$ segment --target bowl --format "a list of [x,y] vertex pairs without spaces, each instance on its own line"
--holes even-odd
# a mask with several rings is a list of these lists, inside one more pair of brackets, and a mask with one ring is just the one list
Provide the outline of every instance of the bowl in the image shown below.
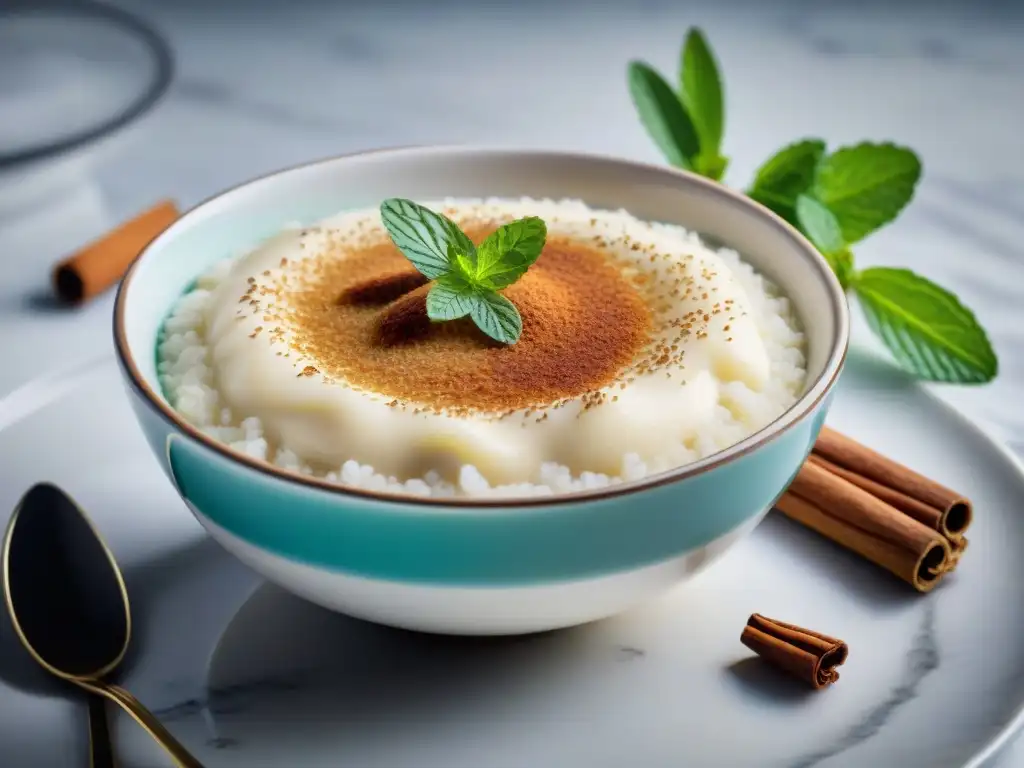
[[[116,299],[114,336],[128,396],[148,443],[188,507],[213,538],[251,568],[294,594],[352,616],[408,629],[455,634],[519,634],[576,625],[611,616],[681,583],[708,565],[754,527],[800,469],[823,422],[846,355],[850,322],[844,294],[824,259],[794,228],[761,206],[719,184],[685,172],[612,158],[572,153],[460,147],[426,147],[373,151],[314,162],[258,178],[214,197],[191,210],[144,249],[123,280]],[[624,208],[640,218],[680,224],[736,249],[789,295],[807,335],[807,384],[797,403],[766,428],[716,455],[642,480],[577,494],[518,500],[412,498],[343,487],[278,468],[236,452],[197,431],[176,414],[160,390],[155,353],[160,325],[177,299],[213,262],[251,246],[293,222],[311,223],[343,209],[373,206],[388,196],[580,198],[595,208]]]

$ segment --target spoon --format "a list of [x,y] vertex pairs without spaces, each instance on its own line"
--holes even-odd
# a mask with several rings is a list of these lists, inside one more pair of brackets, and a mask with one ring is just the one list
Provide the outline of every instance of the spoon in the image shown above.
[[88,709],[89,737],[89,768],[115,768],[107,714],[105,703],[105,699],[95,694],[87,693]]
[[[2,545],[2,578],[7,609],[19,640],[35,661],[52,674],[119,705],[164,748],[180,768],[203,767],[151,713],[128,691],[103,679],[118,666],[127,651],[131,630],[130,606],[124,581],[112,554],[86,515],[68,495],[54,485],[43,483],[29,488],[14,510]],[[103,739],[102,707],[90,706],[91,737]]]

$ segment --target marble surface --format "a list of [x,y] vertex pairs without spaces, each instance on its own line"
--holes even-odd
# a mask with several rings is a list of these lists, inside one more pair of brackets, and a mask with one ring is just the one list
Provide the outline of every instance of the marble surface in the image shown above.
[[[0,528],[27,482],[46,479],[68,490],[90,514],[123,568],[132,604],[133,641],[118,680],[154,710],[208,768],[609,768],[689,765],[698,768],[858,768],[874,765],[907,768],[962,767],[1019,712],[1024,694],[1024,561],[1018,556],[1024,536],[1024,478],[1004,453],[955,412],[941,405],[893,367],[854,350],[829,419],[833,425],[961,489],[984,511],[972,527],[969,560],[928,597],[775,513],[688,584],[604,622],[557,632],[510,638],[449,638],[388,629],[329,612],[266,584],[207,537],[158,468],[124,397],[117,367],[109,360],[61,380],[75,384],[34,412],[0,430]],[[0,614],[0,753],[15,766],[81,766],[84,726],[81,699],[66,695],[27,659]],[[754,610],[842,636],[852,648],[837,686],[817,693],[767,668],[738,643],[738,630]],[[121,714],[111,720],[115,746],[122,768],[159,768],[169,764],[142,730]],[[958,444],[970,462],[947,448]]]
[[[858,263],[908,266],[956,290],[988,329],[1002,361],[999,381],[982,389],[944,389],[939,393],[1024,455],[1024,409],[1019,406],[1024,374],[1019,306],[1024,289],[1024,161],[1019,151],[1024,129],[1024,5],[1010,0],[952,0],[924,3],[736,0],[477,3],[451,1],[354,4],[312,0],[290,3],[132,0],[120,4],[150,20],[169,38],[177,57],[176,78],[166,99],[145,119],[108,142],[46,198],[0,209],[0,325],[0,414],[7,394],[42,374],[109,351],[110,293],[71,313],[54,307],[47,297],[47,273],[57,257],[168,194],[185,207],[252,176],[313,158],[379,146],[412,143],[465,142],[596,151],[661,162],[638,124],[625,87],[624,64],[638,56],[671,73],[686,26],[704,27],[727,73],[727,183],[744,186],[759,163],[785,142],[804,136],[822,136],[834,144],[870,138],[903,142],[921,153],[926,171],[915,201],[897,222],[857,247]],[[1024,765],[1024,746],[1018,742],[997,765]],[[0,718],[18,717],[0,703]],[[868,342],[862,321],[854,335]]]

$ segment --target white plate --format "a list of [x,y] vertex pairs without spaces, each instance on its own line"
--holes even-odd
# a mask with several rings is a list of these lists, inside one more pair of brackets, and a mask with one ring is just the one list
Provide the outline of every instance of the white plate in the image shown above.
[[[970,548],[958,571],[931,595],[921,597],[896,579],[775,514],[710,570],[665,598],[612,620],[574,630],[513,639],[449,639],[390,630],[334,615],[266,585],[208,541],[160,473],[131,417],[113,364],[103,363],[68,379],[39,383],[0,402],[0,524],[21,492],[35,480],[58,481],[90,511],[126,569],[139,629],[124,680],[210,768],[503,768],[627,766],[888,767],[977,766],[1008,737],[1024,701],[1024,474],[1012,458],[979,430],[891,368],[855,352],[843,380],[830,423],[968,494],[977,503]],[[0,742],[18,765],[73,765],[84,727],[80,704],[48,694],[9,646],[9,635],[0,648]],[[755,611],[843,637],[852,649],[837,684],[823,692],[808,691],[755,661],[737,639],[748,615]],[[119,716],[115,745],[125,768],[168,764],[138,728]]]

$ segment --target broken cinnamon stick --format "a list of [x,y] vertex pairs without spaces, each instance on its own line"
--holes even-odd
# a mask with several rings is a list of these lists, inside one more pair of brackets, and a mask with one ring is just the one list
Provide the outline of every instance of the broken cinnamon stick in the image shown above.
[[951,547],[944,536],[843,478],[831,473],[817,462],[807,461],[775,507],[787,516],[825,536],[895,574],[921,592],[930,591],[955,564]]
[[829,470],[940,533],[952,542],[962,537],[972,520],[972,504],[966,497],[936,482],[834,430],[823,427],[813,449],[812,458],[825,461]]
[[55,293],[62,302],[70,304],[80,304],[118,282],[141,251],[158,235],[179,217],[179,213],[173,201],[164,200],[85,247],[58,264],[53,271],[52,280]]
[[817,632],[765,617],[756,613],[750,616],[741,634],[741,642],[768,662],[819,689],[829,686],[838,680],[840,675],[836,668],[844,663],[848,655],[848,645],[843,641]]

